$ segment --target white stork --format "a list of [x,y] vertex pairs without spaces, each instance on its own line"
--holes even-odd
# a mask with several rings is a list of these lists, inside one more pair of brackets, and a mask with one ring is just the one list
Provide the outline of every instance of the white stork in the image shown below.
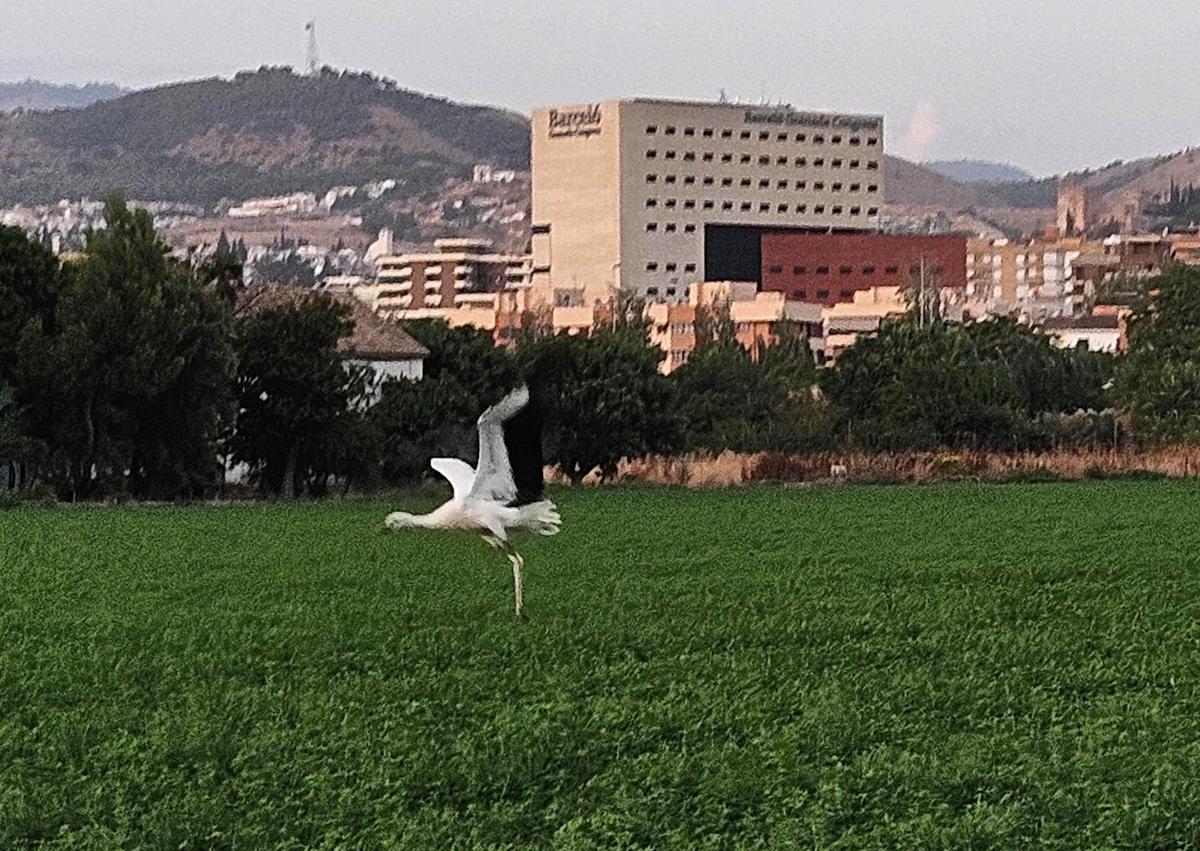
[[435,458],[430,466],[449,481],[453,490],[453,498],[432,512],[422,516],[397,511],[386,517],[381,531],[415,527],[479,532],[489,544],[505,553],[513,568],[516,615],[524,619],[522,579],[523,559],[508,540],[508,531],[525,529],[542,535],[554,535],[560,530],[560,516],[554,503],[542,498],[544,489],[540,418],[535,406],[529,406],[530,395],[527,386],[522,385],[483,413],[478,420],[479,458],[477,469],[456,458]]

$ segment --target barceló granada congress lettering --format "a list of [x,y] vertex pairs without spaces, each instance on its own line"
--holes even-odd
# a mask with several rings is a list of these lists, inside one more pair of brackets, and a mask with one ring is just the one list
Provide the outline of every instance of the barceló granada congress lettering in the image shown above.
[[601,129],[602,115],[600,104],[594,104],[576,109],[550,109],[549,114],[549,133],[550,137],[575,136],[587,136],[599,134]]

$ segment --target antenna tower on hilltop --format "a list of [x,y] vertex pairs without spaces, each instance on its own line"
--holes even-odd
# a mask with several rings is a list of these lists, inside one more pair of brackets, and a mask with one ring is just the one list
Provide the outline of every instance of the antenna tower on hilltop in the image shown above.
[[308,34],[308,38],[306,64],[306,72],[308,76],[315,77],[319,75],[320,63],[316,38],[315,20],[311,20],[305,24],[305,29]]

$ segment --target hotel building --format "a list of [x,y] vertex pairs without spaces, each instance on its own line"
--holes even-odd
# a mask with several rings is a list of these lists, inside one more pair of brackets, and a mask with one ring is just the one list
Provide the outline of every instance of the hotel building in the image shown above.
[[532,123],[532,284],[560,306],[610,299],[617,289],[652,300],[685,301],[689,284],[698,281],[751,281],[762,285],[762,236],[777,229],[830,233],[870,230],[876,226],[883,197],[883,122],[880,116],[801,111],[790,107],[634,99],[535,110]]

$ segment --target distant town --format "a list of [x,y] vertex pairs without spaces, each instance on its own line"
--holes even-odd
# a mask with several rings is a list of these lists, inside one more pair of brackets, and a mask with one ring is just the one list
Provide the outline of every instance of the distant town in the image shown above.
[[[1122,195],[1116,208],[1086,173],[1059,180],[1053,220],[1035,213],[1002,221],[981,210],[889,203],[882,117],[815,113],[792,107],[631,99],[537,110],[532,117],[529,171],[478,161],[467,178],[448,178],[436,191],[409,192],[404,178],[384,176],[362,184],[312,187],[283,195],[224,199],[216,205],[133,199],[151,213],[176,255],[199,262],[227,250],[243,264],[246,282],[326,289],[354,295],[387,320],[435,318],[488,330],[500,341],[533,312],[556,330],[584,331],[597,325],[621,297],[642,300],[667,373],[686,361],[694,347],[697,308],[722,300],[747,347],[771,339],[778,322],[792,322],[805,331],[817,363],[829,362],[886,319],[908,311],[914,289],[938,291],[944,316],[965,321],[1004,315],[1042,329],[1063,346],[1083,345],[1102,352],[1122,350],[1129,294],[1138,281],[1173,263],[1200,265],[1200,236],[1191,217],[1200,207],[1188,170],[1175,169],[1165,190]],[[17,226],[61,256],[82,251],[88,231],[104,225],[101,199],[81,199],[0,208],[0,224]]]

